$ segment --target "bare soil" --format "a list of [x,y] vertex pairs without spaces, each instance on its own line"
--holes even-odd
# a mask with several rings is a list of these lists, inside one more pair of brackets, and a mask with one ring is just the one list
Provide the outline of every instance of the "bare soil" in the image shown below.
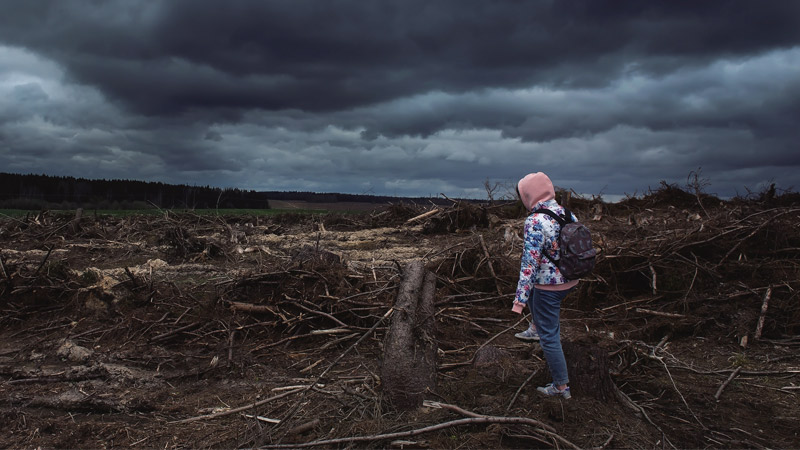
[[[0,448],[184,447],[455,448],[605,447],[618,448],[799,448],[800,419],[800,276],[800,209],[795,201],[729,202],[659,191],[646,198],[615,205],[580,201],[572,207],[591,229],[601,255],[594,273],[566,298],[562,311],[562,336],[573,380],[571,400],[540,397],[535,388],[550,381],[539,345],[517,341],[512,334],[525,328],[527,319],[510,311],[517,278],[523,217],[515,207],[455,205],[427,218],[406,223],[423,210],[397,206],[358,216],[199,217],[190,214],[124,218],[55,216],[45,213],[0,222]],[[400,411],[383,401],[380,379],[383,341],[406,263],[420,258],[437,277],[435,301],[438,360],[436,387],[423,407]]]

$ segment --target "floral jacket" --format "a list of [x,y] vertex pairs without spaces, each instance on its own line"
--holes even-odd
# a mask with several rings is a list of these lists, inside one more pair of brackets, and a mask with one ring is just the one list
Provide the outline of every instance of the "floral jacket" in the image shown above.
[[[516,292],[515,301],[526,303],[534,285],[554,285],[563,284],[568,282],[553,263],[542,253],[545,248],[551,256],[558,260],[558,232],[560,227],[557,221],[548,215],[540,213],[532,213],[525,219],[524,228],[523,249],[520,274]],[[547,200],[536,204],[533,210],[543,208],[551,210],[560,215],[564,214],[564,208],[554,200]],[[573,213],[573,220],[577,220]]]

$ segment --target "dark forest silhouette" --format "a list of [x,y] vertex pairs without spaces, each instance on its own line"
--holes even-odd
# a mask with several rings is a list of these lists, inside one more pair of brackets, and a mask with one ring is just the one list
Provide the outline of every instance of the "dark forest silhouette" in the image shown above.
[[212,208],[231,209],[270,209],[269,200],[303,201],[319,203],[358,202],[381,204],[403,201],[445,204],[449,201],[439,198],[403,198],[383,196],[331,193],[260,191],[200,186],[179,185],[131,180],[105,179],[94,180],[81,178],[30,174],[0,173],[0,209],[26,209],[30,210],[49,209],[146,209],[156,207],[165,208],[206,209]]

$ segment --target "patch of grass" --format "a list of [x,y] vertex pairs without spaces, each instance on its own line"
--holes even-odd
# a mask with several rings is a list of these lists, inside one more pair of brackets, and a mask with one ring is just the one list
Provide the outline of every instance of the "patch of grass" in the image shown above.
[[86,285],[92,285],[96,283],[100,280],[100,276],[96,271],[92,270],[85,270],[79,275],[78,280],[82,283]]
[[184,212],[202,215],[236,216],[248,215],[267,216],[271,216],[289,212],[301,214],[322,214],[329,213],[329,211],[322,209],[217,209],[204,209],[200,210],[170,211],[173,212]]
[[745,353],[737,353],[732,356],[728,359],[734,367],[743,367],[749,364],[750,362]]
[[[186,209],[153,209],[109,210],[84,210],[83,217],[91,217],[93,214],[117,217],[123,217],[145,215],[163,215],[165,211],[175,214],[180,214],[189,213],[204,216],[240,216],[244,215],[267,216],[272,216],[285,213],[308,214],[326,214],[332,212],[324,209],[196,209],[192,210]],[[0,218],[5,217],[23,217],[27,214],[36,214],[40,211],[13,209],[0,209]],[[55,215],[74,215],[76,210],[49,210],[49,212]]]
[[22,217],[26,215],[31,213],[35,214],[36,211],[16,209],[0,209],[0,218],[5,217]]

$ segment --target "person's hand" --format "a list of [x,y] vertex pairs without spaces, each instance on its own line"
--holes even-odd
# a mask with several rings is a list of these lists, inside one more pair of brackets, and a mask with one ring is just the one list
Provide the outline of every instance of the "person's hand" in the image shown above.
[[515,300],[513,304],[512,311],[518,314],[521,314],[526,304]]

